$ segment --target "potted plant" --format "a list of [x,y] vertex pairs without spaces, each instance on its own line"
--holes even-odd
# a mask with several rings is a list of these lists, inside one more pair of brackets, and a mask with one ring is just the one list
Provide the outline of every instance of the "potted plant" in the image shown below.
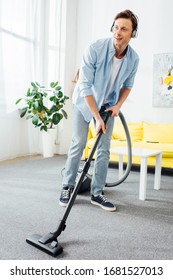
[[[28,89],[24,98],[21,98],[16,101],[16,106],[22,101],[24,105],[22,108],[19,108],[19,113],[21,118],[26,117],[26,119],[31,119],[34,126],[39,128],[40,130],[44,132],[46,139],[49,135],[51,130],[56,127],[63,118],[67,119],[67,113],[63,108],[66,102],[69,97],[65,96],[61,90],[61,86],[60,86],[58,81],[56,82],[51,82],[49,88],[44,88],[46,87],[41,85],[37,82],[31,82],[31,86]],[[46,144],[48,149],[50,147]],[[44,150],[43,153],[44,156]],[[43,143],[44,145],[44,140]]]

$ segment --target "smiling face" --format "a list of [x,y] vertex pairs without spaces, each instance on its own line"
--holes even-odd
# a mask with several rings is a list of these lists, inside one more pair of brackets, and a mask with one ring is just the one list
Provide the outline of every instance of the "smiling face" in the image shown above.
[[113,28],[112,27],[114,42],[114,46],[116,50],[124,50],[127,46],[132,36],[132,32],[133,30],[132,25],[132,21],[130,19],[122,18],[118,18],[115,22]]

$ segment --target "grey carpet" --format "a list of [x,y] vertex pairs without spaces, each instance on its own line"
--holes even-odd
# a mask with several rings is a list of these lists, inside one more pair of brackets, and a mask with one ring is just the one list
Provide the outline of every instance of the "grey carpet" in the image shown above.
[[[138,260],[143,259],[153,260],[162,259],[169,260],[173,259],[173,190],[172,177],[163,175],[161,179],[161,189],[157,191],[153,189],[153,184],[154,178],[153,174],[148,174],[147,181],[147,199],[143,201],[138,200],[139,188],[139,173],[133,171],[122,185],[112,188],[106,188],[105,193],[108,198],[117,205],[117,212],[111,213],[105,211],[91,204],[89,194],[82,195],[78,195],[74,205],[67,220],[67,226],[65,231],[58,237],[59,242],[63,247],[63,253],[57,257],[58,259],[69,260],[105,260],[129,260],[133,259]],[[25,160],[0,166],[0,232],[1,236],[0,241],[0,259],[9,260],[50,260],[52,257],[26,243],[25,239],[32,234],[35,233],[43,235],[56,229],[60,221],[65,209],[59,206],[58,202],[61,186],[61,171],[65,164],[66,156],[57,156],[47,159],[43,159]],[[108,176],[109,181],[116,180],[117,170],[110,168]]]

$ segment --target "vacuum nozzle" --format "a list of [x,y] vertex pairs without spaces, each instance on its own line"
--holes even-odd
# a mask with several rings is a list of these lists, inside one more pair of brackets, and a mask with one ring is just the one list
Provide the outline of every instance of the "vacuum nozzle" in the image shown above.
[[45,236],[41,236],[37,234],[34,234],[30,236],[30,237],[26,239],[26,242],[44,252],[54,257],[55,257],[63,252],[63,250],[62,246],[59,245],[57,240],[50,240],[52,239],[47,237],[50,237],[51,233]]

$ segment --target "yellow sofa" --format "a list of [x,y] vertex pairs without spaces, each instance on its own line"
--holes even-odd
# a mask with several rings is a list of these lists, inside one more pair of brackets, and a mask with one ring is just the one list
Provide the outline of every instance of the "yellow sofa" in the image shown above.
[[[173,124],[166,124],[152,123],[143,121],[141,122],[127,122],[128,127],[129,131],[131,137],[132,147],[158,150],[162,150],[162,168],[173,168]],[[127,144],[123,126],[122,126],[121,122],[116,121],[114,126],[111,143],[111,148],[113,147],[126,146]],[[96,137],[95,132],[94,124],[91,122],[89,129],[88,138],[86,146],[83,154],[84,158],[88,158],[91,149],[94,143]],[[155,156],[148,158],[148,166],[155,166]],[[110,154],[110,162],[118,162],[118,156],[114,154]],[[140,164],[140,158],[133,156],[132,161],[133,164]],[[127,156],[123,157],[124,162],[127,162]]]

